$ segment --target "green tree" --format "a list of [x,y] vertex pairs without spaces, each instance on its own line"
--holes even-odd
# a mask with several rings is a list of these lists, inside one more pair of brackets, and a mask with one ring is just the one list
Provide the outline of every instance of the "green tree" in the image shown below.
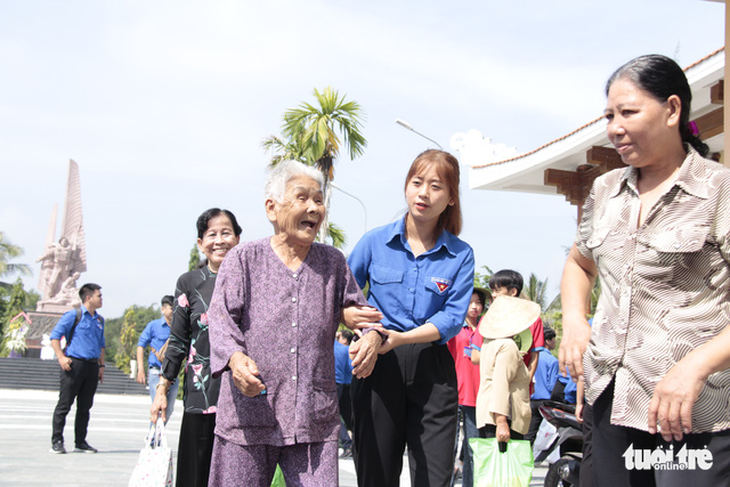
[[25,309],[28,300],[28,296],[24,289],[22,281],[19,277],[13,286],[12,286],[8,300],[5,304],[2,316],[0,319],[0,336],[3,336],[11,321],[14,318]]
[[483,288],[489,290],[489,282],[493,274],[493,272],[490,267],[485,265],[480,268],[484,270],[484,272],[475,271],[474,278],[474,286]]
[[[270,166],[274,166],[283,160],[292,159],[317,167],[323,174],[325,183],[323,189],[326,210],[329,210],[331,191],[330,183],[334,178],[334,164],[340,154],[341,146],[345,146],[350,158],[354,159],[362,155],[368,143],[361,132],[364,113],[356,101],[347,101],[345,95],[340,96],[337,90],[327,87],[321,92],[315,88],[313,92],[317,104],[303,102],[297,108],[289,109],[284,113],[283,139],[272,135],[263,141],[264,149],[273,153]],[[333,229],[328,221],[327,212],[320,231],[319,240],[323,243]]]
[[24,252],[21,248],[7,241],[2,231],[0,233],[0,277],[8,276],[13,274],[30,275],[32,274],[30,267],[26,264],[19,264],[9,262],[11,259],[22,256]]
[[542,280],[538,279],[534,273],[531,273],[528,279],[527,286],[523,287],[523,295],[528,299],[539,304],[543,312],[546,308],[546,297],[547,285],[548,279]]
[[189,259],[188,268],[189,271],[195,270],[198,266],[200,262],[200,255],[198,247],[196,242],[191,250]]
[[149,322],[160,317],[160,312],[156,305],[151,305],[147,307],[132,305],[125,310],[123,317],[106,320],[105,324],[106,356],[121,370],[127,373],[131,372],[129,364],[130,360],[136,358],[136,349],[139,336]]

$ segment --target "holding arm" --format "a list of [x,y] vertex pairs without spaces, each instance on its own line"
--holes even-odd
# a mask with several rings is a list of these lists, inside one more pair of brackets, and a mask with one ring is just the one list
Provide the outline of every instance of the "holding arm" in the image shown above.
[[146,377],[144,371],[144,348],[140,346],[137,346],[136,352],[137,368],[137,372],[136,381],[141,384],[146,384]]
[[144,350],[146,346],[150,344],[152,337],[152,323],[149,322],[139,337],[138,344],[136,351],[137,369],[137,374],[136,381],[141,384],[146,384],[146,376],[144,368]]
[[583,355],[590,341],[591,329],[586,318],[586,312],[589,306],[589,297],[597,275],[597,269],[595,263],[582,255],[575,244],[570,251],[563,273],[561,284],[561,295],[563,314],[563,327],[564,333],[559,352],[559,361],[560,371],[564,376],[567,369],[575,381],[583,379],[583,367],[582,363]]
[[667,442],[673,439],[680,441],[684,435],[692,432],[692,411],[694,404],[699,396],[706,379],[712,374],[730,367],[730,327],[726,327],[721,333],[706,343],[693,350],[671,368],[655,388],[648,414],[648,425],[649,433],[653,434],[657,432],[657,422],[662,436]]
[[175,307],[170,328],[170,342],[161,368],[155,396],[150,410],[151,422],[155,423],[160,415],[166,422],[167,400],[167,395],[172,384],[177,378],[180,368],[187,356],[190,344],[192,330],[190,320],[190,307],[186,293],[188,292],[187,279],[188,274],[183,274],[177,281],[175,293]]
[[99,382],[103,384],[103,379],[105,368],[105,348],[102,347],[100,353],[99,362]]
[[72,362],[70,358],[66,356],[60,345],[60,341],[62,337],[66,336],[68,343],[68,334],[75,320],[76,311],[65,313],[58,322],[52,331],[50,336],[51,344],[61,367],[65,371],[70,371],[72,367]]
[[245,279],[245,273],[242,263],[244,258],[239,247],[230,252],[219,269],[215,289],[208,312],[208,316],[210,323],[209,333],[211,348],[211,374],[217,376],[229,368],[236,387],[244,396],[253,397],[265,391],[265,387],[259,377],[260,373],[253,359],[247,356],[245,340],[240,328],[246,302],[244,293]]
[[[504,340],[505,343],[501,344],[496,351],[495,363],[492,375],[492,385],[493,389],[487,404],[487,411],[494,416],[496,427],[496,435],[498,442],[504,443],[509,441],[511,437],[509,426],[507,422],[507,418],[511,413],[510,390],[510,383],[514,380],[518,366],[522,365],[522,360],[518,353],[512,352],[509,347],[517,348],[513,343],[509,344]],[[485,360],[491,360],[491,357],[485,357]]]

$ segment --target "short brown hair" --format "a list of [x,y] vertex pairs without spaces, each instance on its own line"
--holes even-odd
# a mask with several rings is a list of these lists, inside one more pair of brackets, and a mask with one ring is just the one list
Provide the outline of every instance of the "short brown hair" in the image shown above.
[[434,149],[430,149],[419,154],[413,162],[408,172],[405,182],[404,191],[413,176],[419,172],[428,164],[434,164],[439,177],[445,185],[454,204],[447,206],[439,217],[436,229],[437,237],[444,229],[456,236],[460,234],[462,226],[462,220],[459,189],[460,179],[460,172],[458,160],[454,156],[447,152]]

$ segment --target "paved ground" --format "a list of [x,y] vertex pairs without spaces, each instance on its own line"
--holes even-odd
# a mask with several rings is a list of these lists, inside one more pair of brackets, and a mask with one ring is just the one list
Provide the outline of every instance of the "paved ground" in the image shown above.
[[[136,461],[148,428],[149,397],[96,394],[89,427],[88,442],[100,451],[96,455],[76,453],[56,455],[50,453],[51,417],[57,398],[57,392],[0,389],[0,449],[0,485],[70,487],[96,485],[113,486],[126,486]],[[340,486],[351,487],[357,486],[352,459],[340,460]],[[168,424],[168,439],[175,455],[180,423],[180,411],[176,410]],[[73,450],[73,428],[75,408],[68,415],[65,432],[66,449]],[[536,468],[531,486],[542,486],[546,468]],[[410,486],[410,479],[405,471],[400,481],[402,486]]]

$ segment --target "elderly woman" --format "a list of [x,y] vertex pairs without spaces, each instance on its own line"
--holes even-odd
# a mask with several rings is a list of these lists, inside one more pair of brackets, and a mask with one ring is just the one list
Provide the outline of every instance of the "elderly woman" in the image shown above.
[[321,172],[297,162],[287,161],[279,164],[269,174],[265,191],[265,211],[275,230],[272,237],[242,244],[231,251],[221,267],[209,314],[212,349],[211,364],[214,375],[222,375],[210,485],[269,486],[278,461],[288,485],[338,485],[338,441],[339,421],[332,344],[344,307],[367,304],[341,252],[329,246],[313,243],[325,214]]
[[242,230],[234,214],[228,210],[212,207],[199,216],[196,223],[198,247],[207,259],[201,268],[182,274],[178,279],[175,290],[175,303],[170,330],[169,345],[165,351],[151,410],[151,421],[155,423],[160,415],[167,422],[167,397],[184,363],[185,369],[184,394],[184,411],[180,430],[176,478],[176,487],[207,486],[213,443],[220,381],[211,377],[209,330],[206,314],[210,304],[219,268],[227,253],[238,244]]
[[[691,92],[684,73],[675,62],[663,56],[653,55],[636,58],[616,71],[607,82],[607,134],[628,168],[615,170],[597,179],[586,201],[575,242],[567,260],[561,284],[564,336],[560,352],[560,368],[568,367],[574,379],[585,378],[587,401],[593,405],[593,438],[595,485],[730,485],[730,328],[730,169],[704,158],[708,148],[695,136],[689,120]],[[601,279],[602,292],[591,330],[585,318],[589,293],[597,275]]]

